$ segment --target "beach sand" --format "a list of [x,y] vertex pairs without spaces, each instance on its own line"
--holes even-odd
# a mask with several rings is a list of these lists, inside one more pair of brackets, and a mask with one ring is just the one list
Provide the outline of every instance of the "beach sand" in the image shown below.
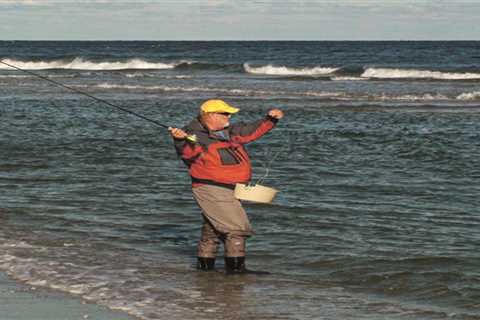
[[83,319],[96,320],[133,320],[134,318],[122,313],[109,310],[108,308],[89,303],[85,303],[79,299],[63,294],[40,288],[36,288],[13,281],[4,274],[0,272],[0,318],[3,320],[75,320]]

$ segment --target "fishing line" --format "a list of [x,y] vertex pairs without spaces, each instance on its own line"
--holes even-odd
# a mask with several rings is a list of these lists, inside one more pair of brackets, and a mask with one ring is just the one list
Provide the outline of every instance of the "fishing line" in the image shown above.
[[[63,84],[49,78],[27,70],[18,67],[0,60],[0,63],[12,68],[26,73],[59,86],[72,91],[79,94],[83,95],[112,107],[113,107],[126,113],[128,113],[137,117],[155,124],[156,125],[167,129],[171,127],[164,124],[127,109],[119,106],[100,98],[94,96],[90,94],[85,92]],[[191,142],[196,142],[196,138],[194,135],[190,135],[185,138]]]
[[[265,170],[265,174],[261,177],[258,180],[256,184],[260,184],[268,177],[270,170],[270,168],[273,163],[278,157],[278,156],[288,148],[288,146],[285,146],[275,153],[271,159],[266,163],[261,161],[261,163],[263,167]],[[267,154],[267,156],[268,158],[269,154]]]

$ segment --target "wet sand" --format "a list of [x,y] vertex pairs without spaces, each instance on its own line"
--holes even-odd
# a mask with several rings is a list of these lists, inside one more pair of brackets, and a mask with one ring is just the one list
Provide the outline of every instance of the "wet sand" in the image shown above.
[[107,320],[133,320],[134,318],[123,313],[110,310],[108,308],[85,302],[79,299],[63,294],[40,288],[33,287],[16,282],[9,278],[4,273],[0,273],[0,313],[2,320],[73,320],[84,319]]

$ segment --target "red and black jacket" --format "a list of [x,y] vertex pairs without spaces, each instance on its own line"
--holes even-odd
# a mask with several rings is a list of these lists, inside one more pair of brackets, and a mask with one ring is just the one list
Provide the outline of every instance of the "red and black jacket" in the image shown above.
[[244,145],[261,137],[273,128],[278,120],[268,116],[264,119],[250,123],[240,123],[232,125],[222,131],[223,137],[219,136],[217,132],[209,131],[207,127],[201,122],[199,118],[195,119],[189,124],[182,129],[189,134],[195,134],[198,142],[194,144],[181,140],[174,139],[177,152],[189,169],[193,187],[205,184],[217,185],[226,187],[233,188],[236,183],[247,183],[251,178],[252,171],[249,156]]

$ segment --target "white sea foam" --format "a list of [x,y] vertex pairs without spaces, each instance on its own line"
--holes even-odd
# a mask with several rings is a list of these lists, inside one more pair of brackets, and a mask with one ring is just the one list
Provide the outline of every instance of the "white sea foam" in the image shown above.
[[158,86],[154,85],[150,86],[136,85],[125,85],[106,83],[102,83],[97,85],[91,86],[76,86],[79,87],[97,88],[104,89],[116,89],[135,90],[158,91],[182,91],[186,92],[205,91],[209,92],[210,91],[221,91],[228,92],[231,90],[224,89],[220,89],[201,87],[190,87],[168,86],[160,85]]
[[[69,267],[66,257],[72,258],[76,255],[68,251],[58,252],[58,248],[38,247],[38,252],[45,252],[51,250],[49,255],[32,258],[25,258],[8,252],[12,248],[19,249],[5,239],[1,239],[4,244],[0,244],[1,248],[11,248],[4,252],[0,251],[0,270],[4,271],[15,279],[19,280],[31,286],[33,291],[36,287],[46,287],[80,296],[84,299],[103,305],[115,310],[121,310],[141,319],[158,319],[160,314],[165,312],[174,315],[175,319],[195,318],[195,314],[173,302],[164,303],[164,301],[171,301],[173,295],[182,300],[183,293],[174,286],[167,286],[163,279],[169,277],[168,265],[155,281],[147,281],[138,277],[139,270],[135,268],[123,268],[119,269],[107,259],[99,259],[95,265],[78,265],[74,268]],[[127,264],[138,266],[144,264],[142,260],[135,259]],[[23,251],[20,255],[28,254],[34,256],[37,250]],[[148,266],[142,265],[143,270],[148,270]]]
[[[177,65],[188,62],[183,61],[175,63],[157,63],[149,62],[139,59],[132,59],[127,61],[97,62],[81,59],[83,58],[75,58],[74,60],[68,61],[64,60],[44,61],[23,61],[7,59],[2,60],[7,63],[13,65],[22,69],[31,70],[54,69],[66,69],[89,70],[114,70],[137,69],[174,69]],[[12,68],[1,64],[0,69],[6,69],[11,70]]]
[[407,78],[414,79],[427,79],[450,80],[463,80],[480,79],[480,73],[459,73],[445,72],[424,70],[408,69],[400,69],[378,68],[369,68],[364,71],[364,73],[360,76],[366,78],[389,79],[403,79]]
[[461,100],[473,100],[480,99],[480,92],[463,93],[457,96],[448,96],[444,94],[436,93],[425,93],[397,95],[379,94],[373,94],[351,93],[339,91],[303,91],[297,92],[277,91],[259,90],[237,89],[192,86],[192,87],[156,85],[149,86],[135,85],[129,85],[106,83],[101,83],[93,86],[85,85],[78,85],[75,87],[88,88],[94,88],[110,90],[129,90],[152,91],[175,92],[215,92],[227,95],[252,96],[279,96],[312,97],[341,100],[382,101],[430,101]]
[[436,94],[427,93],[423,94],[417,94],[419,95],[412,94],[408,94],[396,96],[382,95],[376,97],[380,100],[400,100],[411,101],[433,101],[444,100],[448,100],[450,99],[446,96],[441,94]]
[[421,101],[434,101],[457,100],[475,100],[480,99],[480,92],[471,92],[469,93],[463,93],[457,96],[448,96],[444,94],[436,93],[413,94],[397,95],[398,96],[392,95],[377,95],[373,97],[373,99],[386,101],[390,100]]
[[311,76],[326,75],[335,72],[339,68],[320,67],[316,67],[308,68],[309,67],[301,68],[295,68],[283,66],[276,66],[270,65],[254,67],[249,65],[246,62],[243,66],[245,71],[252,74],[269,75],[292,76]]
[[461,100],[479,100],[480,98],[480,91],[475,91],[477,92],[473,92],[463,93],[457,96],[456,99]]
[[23,241],[18,241],[20,242],[10,243],[6,243],[2,246],[9,248],[7,247],[22,248],[34,248],[31,245]]
[[[0,75],[0,79],[22,79],[31,78],[35,78],[35,76],[25,75]],[[48,78],[73,78],[76,76],[71,74],[60,75],[62,74],[58,74],[56,75],[47,75]]]
[[136,85],[127,85],[107,83],[101,83],[93,86],[87,85],[78,85],[75,87],[88,88],[113,89],[134,90],[154,91],[179,92],[220,92],[225,94],[244,95],[267,95],[278,94],[278,92],[257,90],[230,89],[222,88],[200,87],[196,87],[168,86],[160,85],[156,86],[154,85],[150,86]]
[[[85,300],[117,310],[121,310],[139,319],[147,320],[162,319],[168,314],[168,319],[220,319],[231,313],[231,309],[225,301],[237,302],[240,294],[245,306],[235,312],[241,312],[240,319],[244,315],[263,315],[271,313],[272,307],[285,304],[288,317],[295,316],[296,306],[301,303],[310,314],[350,314],[352,309],[347,307],[356,304],[368,305],[368,299],[359,301],[359,296],[346,295],[342,288],[337,287],[321,289],[317,284],[311,285],[279,278],[261,284],[260,288],[275,293],[265,297],[266,305],[255,304],[257,297],[242,286],[232,291],[231,281],[224,280],[221,275],[214,275],[217,287],[213,293],[210,279],[191,271],[191,266],[185,263],[185,257],[169,256],[168,252],[144,255],[116,250],[114,246],[101,245],[93,251],[77,251],[75,247],[67,248],[40,244],[36,235],[32,237],[35,241],[31,248],[18,248],[16,240],[6,239],[0,233],[0,269],[14,278],[33,286],[54,289],[73,294]],[[416,314],[402,307],[398,312]],[[218,298],[222,301],[213,307],[212,301]],[[390,308],[382,307],[382,311],[397,312]],[[306,293],[302,298],[295,294],[300,291]],[[79,244],[84,244],[85,240],[79,240]],[[243,282],[247,285],[254,282]],[[343,305],[348,305],[344,310]]]
[[337,98],[348,97],[347,93],[341,92],[311,91],[299,92],[276,91],[260,90],[236,89],[206,87],[192,86],[194,87],[173,86],[166,86],[162,85],[156,86],[126,85],[107,83],[103,83],[92,86],[84,85],[78,85],[75,87],[88,88],[110,89],[129,90],[158,91],[171,92],[212,92],[221,93],[227,95],[252,96],[277,96],[281,95],[290,96],[306,96],[324,98]]
[[345,97],[349,96],[345,93],[343,92],[335,92],[311,91],[306,91],[308,92],[304,92],[296,93],[299,95],[315,97],[332,98]]
[[137,72],[135,73],[129,73],[124,75],[129,78],[148,77],[151,76],[151,75],[143,73]]
[[125,74],[126,77],[131,78],[153,77],[157,78],[168,79],[189,79],[193,78],[192,76],[184,75],[180,75],[168,76],[170,75],[161,76],[156,74],[137,72],[133,73],[129,73]]
[[334,81],[364,81],[369,79],[367,78],[358,77],[346,76],[336,76],[331,78]]
[[22,75],[0,75],[0,78],[23,78],[21,79],[25,78],[29,78],[32,76]]

